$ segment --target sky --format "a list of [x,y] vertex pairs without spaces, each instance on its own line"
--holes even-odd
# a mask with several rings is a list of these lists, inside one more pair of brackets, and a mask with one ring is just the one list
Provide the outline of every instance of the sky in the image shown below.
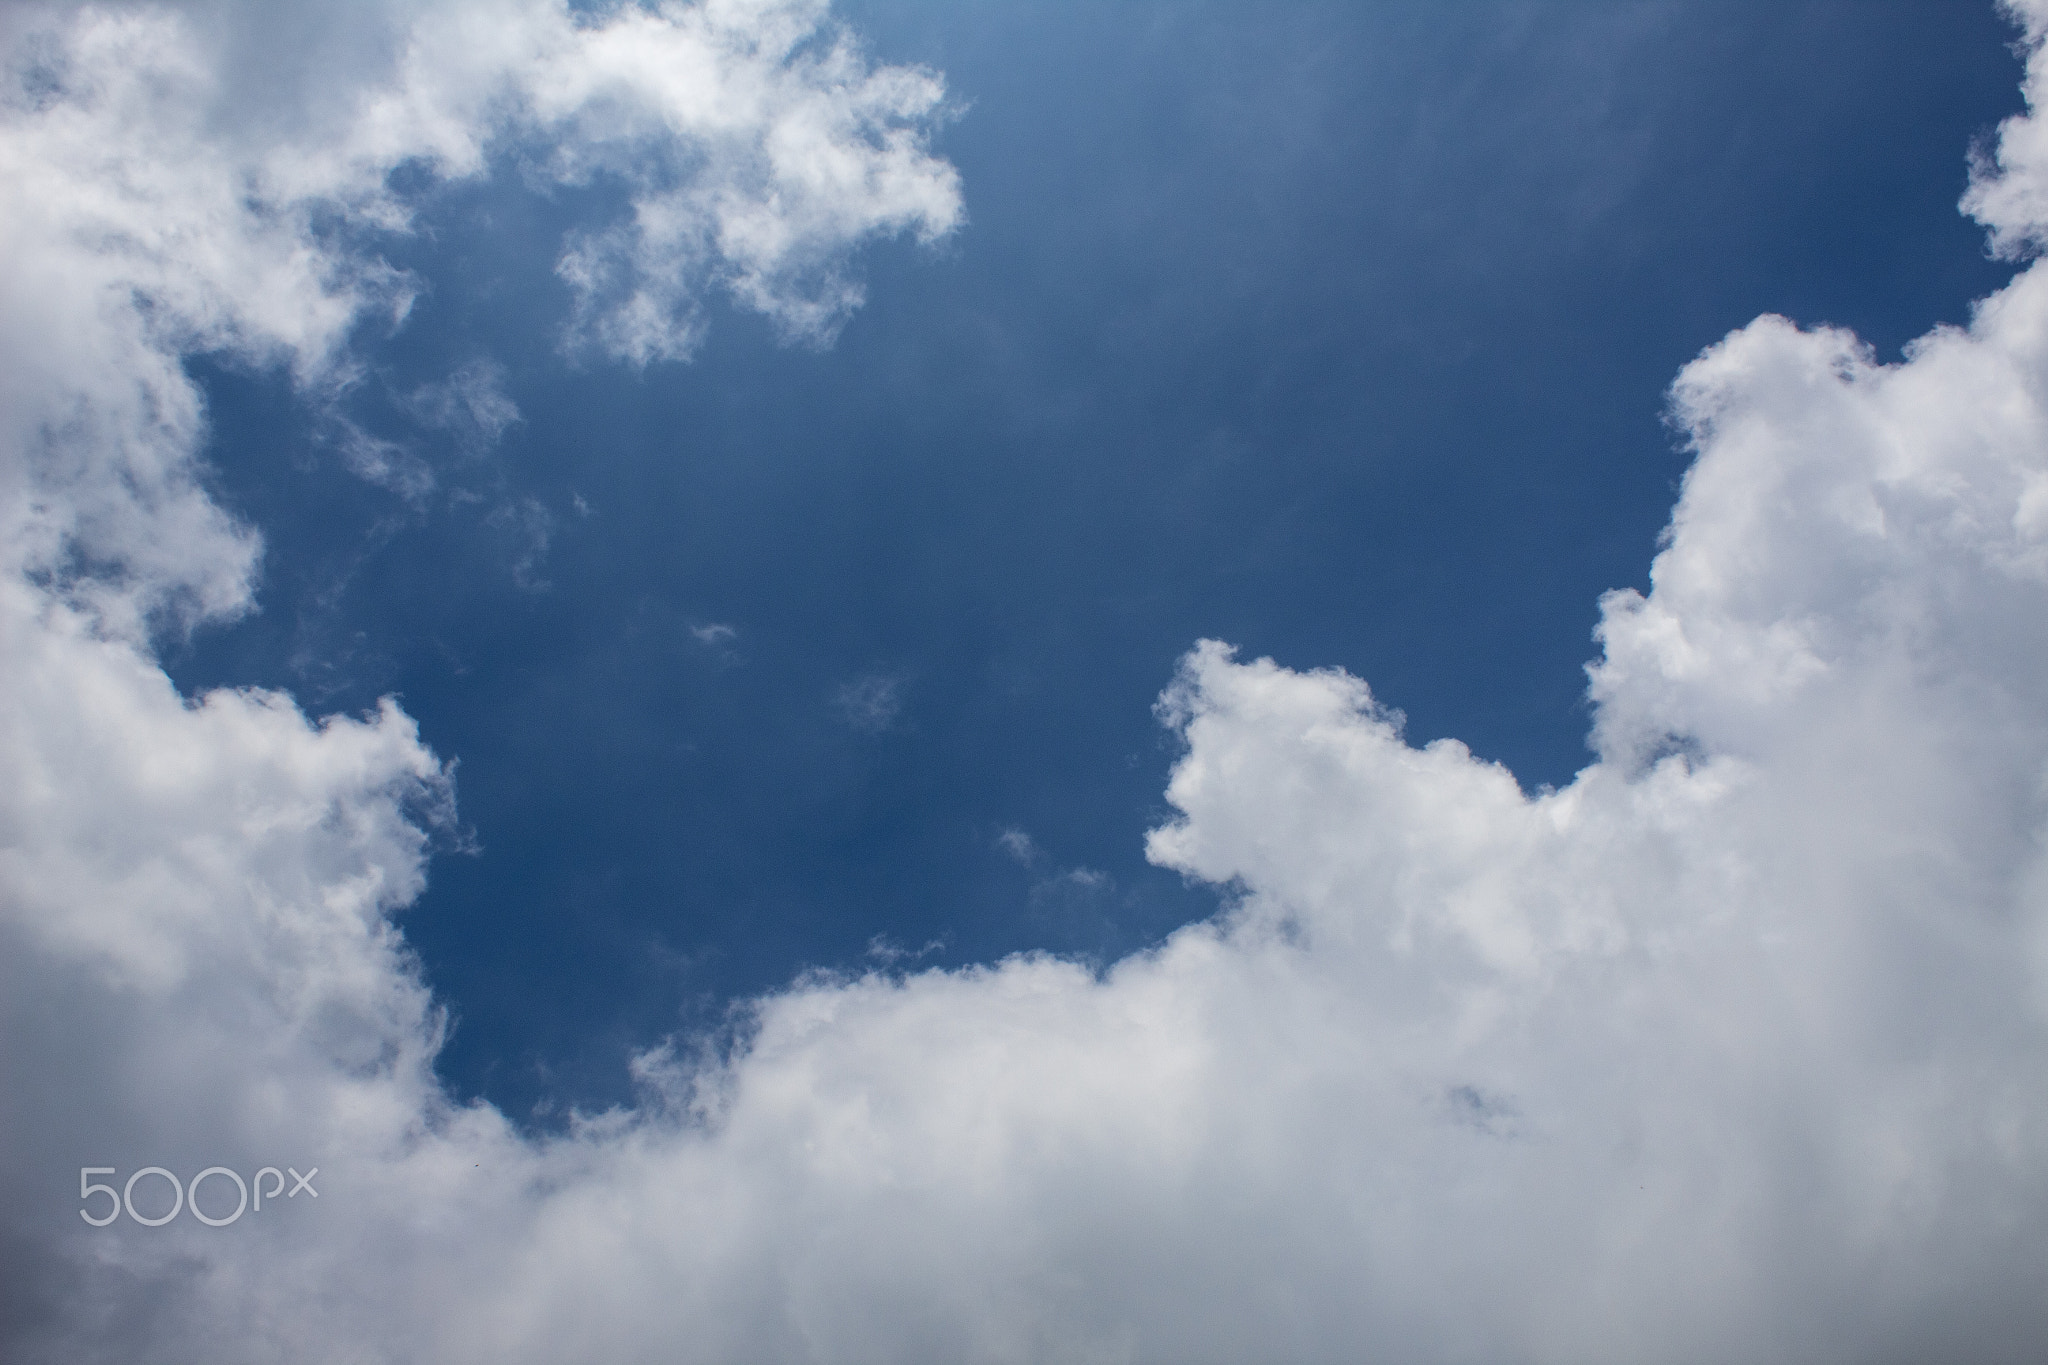
[[[2048,1336],[2048,325],[2045,5],[1890,3],[1077,4],[383,0],[347,7],[195,1],[7,8],[0,121],[0,698],[0,1355],[26,1361],[2026,1361]],[[317,1191],[280,1198],[257,1171],[313,1168]],[[242,1182],[270,1201],[216,1227]]]

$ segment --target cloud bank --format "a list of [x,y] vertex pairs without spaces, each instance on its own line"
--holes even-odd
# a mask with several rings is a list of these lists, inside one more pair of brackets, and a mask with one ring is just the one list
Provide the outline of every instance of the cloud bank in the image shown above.
[[[150,654],[149,630],[246,607],[260,543],[208,498],[198,462],[205,415],[180,359],[210,349],[291,367],[311,394],[347,368],[349,331],[411,288],[363,245],[410,222],[393,170],[479,175],[502,153],[555,180],[618,176],[633,209],[565,246],[578,337],[634,364],[688,353],[712,287],[817,340],[857,301],[844,252],[874,232],[940,233],[959,218],[956,186],[918,137],[939,96],[935,76],[866,66],[813,5],[713,3],[580,17],[549,4],[363,9],[345,70],[230,94],[227,64],[270,23],[219,7],[39,11],[11,18],[5,157],[0,722],[0,1342],[20,1361],[1815,1361],[2031,1361],[2048,1335],[2048,695],[2048,275],[2040,265],[1888,366],[1847,335],[1764,317],[1712,347],[1677,378],[1672,406],[1697,449],[1648,593],[1608,595],[1591,679],[1597,759],[1566,789],[1534,795],[1451,740],[1416,749],[1361,680],[1195,647],[1159,707],[1186,745],[1149,856],[1227,890],[1224,912],[1104,971],[1039,956],[963,970],[809,979],[752,1003],[724,1046],[675,1042],[636,1059],[644,1100],[540,1141],[444,1094],[431,1071],[442,1024],[390,916],[419,892],[433,829],[451,817],[448,775],[401,710],[315,721],[274,692],[180,696]],[[318,1166],[317,1189],[231,1223],[85,1224],[73,1172]],[[2014,253],[2048,234],[2041,120],[2008,123],[1967,204]],[[2048,95],[2048,3],[2025,5],[2030,105]]]

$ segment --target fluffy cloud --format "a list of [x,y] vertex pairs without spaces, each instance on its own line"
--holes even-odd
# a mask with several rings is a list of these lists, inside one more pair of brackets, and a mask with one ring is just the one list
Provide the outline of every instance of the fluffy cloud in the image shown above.
[[[344,360],[351,320],[402,300],[405,285],[334,243],[315,211],[403,219],[381,176],[406,158],[471,175],[503,128],[539,129],[550,175],[621,174],[643,207],[566,258],[591,279],[586,332],[631,361],[687,350],[697,289],[719,280],[808,337],[851,301],[824,260],[866,232],[950,223],[952,181],[907,140],[928,76],[863,72],[845,45],[810,43],[810,6],[713,4],[578,24],[549,7],[429,12],[366,50],[359,90],[308,94],[291,175],[214,128],[208,30],[160,13],[91,11],[49,20],[7,116],[8,232],[7,502],[0,808],[0,1334],[17,1360],[808,1360],[2025,1361],[2048,1335],[2038,1275],[2048,1210],[2048,276],[2041,265],[1889,367],[1844,335],[1761,318],[1686,368],[1673,399],[1698,448],[1648,594],[1609,595],[1592,680],[1598,759],[1564,790],[1533,795],[1450,740],[1415,749],[1362,681],[1196,647],[1160,707],[1186,746],[1150,856],[1229,891],[1226,911],[1102,972],[1040,956],[960,971],[808,980],[752,1003],[726,1048],[672,1043],[637,1059],[644,1101],[537,1142],[442,1094],[431,1072],[441,1024],[390,917],[416,893],[449,784],[400,711],[314,722],[269,692],[178,696],[138,633],[152,610],[232,611],[246,596],[254,540],[208,501],[193,469],[203,416],[178,357],[215,346],[294,365],[313,389]],[[232,1225],[84,1226],[69,1181],[77,1167],[319,1166],[320,1197],[273,1202]],[[2009,124],[1969,203],[2009,245],[2047,232],[2034,116]],[[825,138],[792,201],[770,187]],[[2034,4],[2028,95],[2048,96]],[[704,128],[741,122],[729,164]],[[824,229],[815,208],[871,194]]]
[[[545,183],[620,182],[629,216],[565,244],[560,268],[581,299],[570,336],[635,362],[686,357],[701,330],[700,297],[718,286],[802,340],[827,339],[860,297],[844,268],[848,248],[873,234],[941,235],[961,219],[956,174],[922,143],[943,88],[929,72],[867,66],[850,42],[824,29],[824,5],[803,0],[741,0],[577,15],[558,0],[362,6],[347,24],[318,7],[194,4],[203,20],[155,6],[29,7],[6,16],[8,91],[0,113],[0,280],[10,304],[0,338],[0,438],[7,452],[0,507],[9,570],[59,579],[130,635],[152,614],[214,615],[243,608],[260,542],[205,496],[193,467],[205,418],[181,357],[210,350],[289,368],[312,394],[347,385],[349,331],[374,312],[403,316],[414,285],[375,255],[376,234],[408,230],[415,211],[391,178],[401,167],[432,180],[479,176],[504,159]],[[413,490],[420,473],[371,448],[349,453],[365,474]],[[502,429],[505,413],[469,402],[468,416]]]

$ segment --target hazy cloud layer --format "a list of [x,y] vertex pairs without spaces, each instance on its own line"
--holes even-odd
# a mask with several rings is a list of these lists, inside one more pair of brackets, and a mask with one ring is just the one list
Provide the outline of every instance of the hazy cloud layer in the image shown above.
[[[314,722],[270,692],[178,696],[135,629],[148,610],[234,611],[246,598],[254,545],[195,481],[202,413],[178,357],[211,346],[293,364],[312,390],[343,365],[351,320],[403,301],[405,285],[315,232],[310,204],[402,221],[381,176],[407,157],[470,175],[505,128],[527,128],[549,173],[645,175],[634,225],[599,229],[566,258],[590,276],[586,333],[630,361],[687,351],[698,289],[719,280],[802,336],[821,337],[852,298],[823,259],[870,230],[940,231],[958,212],[950,175],[907,138],[933,78],[864,70],[809,6],[717,4],[577,24],[550,6],[450,8],[362,40],[361,92],[308,92],[293,172],[215,129],[220,71],[209,30],[161,12],[81,11],[18,43],[6,121],[4,433],[7,569],[0,597],[0,935],[0,1325],[8,1358],[31,1361],[1332,1360],[1623,1362],[2033,1360],[2048,1329],[2039,1276],[2048,1209],[2048,276],[2039,265],[1897,366],[1877,366],[1851,337],[1765,317],[1706,351],[1674,389],[1697,452],[1648,596],[1609,595],[1592,682],[1599,759],[1564,790],[1534,797],[1450,740],[1412,749],[1360,680],[1194,648],[1160,706],[1186,744],[1151,857],[1231,890],[1228,911],[1104,972],[1041,957],[958,971],[809,980],[755,1002],[726,1053],[675,1042],[638,1058],[643,1103],[529,1142],[489,1108],[453,1106],[431,1075],[441,1023],[388,916],[418,893],[430,835],[451,818],[447,778],[402,712]],[[319,1169],[320,1191],[221,1227],[84,1226],[70,1179],[81,1165]],[[2039,123],[2013,122],[1969,201],[2003,242],[2041,238]],[[667,182],[636,160],[732,118],[746,173]],[[810,166],[779,197],[784,151]],[[2037,41],[2027,90],[2048,94]]]

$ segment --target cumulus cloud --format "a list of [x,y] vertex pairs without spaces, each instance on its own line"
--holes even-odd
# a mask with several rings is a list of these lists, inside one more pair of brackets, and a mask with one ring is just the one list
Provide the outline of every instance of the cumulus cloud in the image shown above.
[[[134,632],[151,616],[205,617],[243,609],[261,541],[210,501],[197,480],[205,413],[181,357],[208,350],[290,369],[308,393],[332,392],[351,381],[350,330],[375,313],[402,318],[416,286],[376,255],[377,234],[409,230],[416,212],[391,175],[402,167],[429,181],[478,176],[508,158],[545,183],[621,182],[628,219],[564,247],[564,273],[581,282],[573,331],[636,363],[686,356],[701,331],[701,294],[720,287],[802,339],[825,338],[859,299],[844,266],[850,247],[880,232],[937,237],[961,218],[956,176],[922,141],[943,89],[929,72],[870,66],[808,0],[726,0],[649,10],[630,5],[579,14],[559,0],[349,6],[347,21],[324,8],[221,4],[22,7],[7,14],[7,91],[0,113],[0,274],[10,306],[0,354],[0,437],[9,453],[0,507],[9,570],[57,580],[111,627]],[[434,410],[494,438],[513,412],[479,371]],[[421,472],[373,441],[347,453],[366,476],[412,488]]]
[[[250,200],[244,155],[208,131],[209,49],[167,12],[81,11],[24,48],[3,139],[11,192],[0,265],[24,302],[3,327],[8,571],[0,583],[0,1069],[0,1334],[19,1361],[1342,1360],[1613,1362],[2032,1360],[2048,1330],[2038,1271],[2048,1213],[2048,265],[1882,366],[1850,336],[1764,317],[1705,351],[1672,391],[1697,452],[1648,591],[1607,597],[1591,679],[1597,758],[1565,789],[1535,796],[1452,740],[1415,748],[1363,680],[1195,647],[1159,705],[1185,746],[1149,856],[1226,891],[1225,911],[1105,970],[1036,955],[963,970],[811,977],[748,1004],[727,1039],[669,1040],[636,1060],[642,1102],[536,1141],[435,1083],[441,1021],[394,924],[450,811],[446,774],[400,710],[315,721],[275,692],[176,693],[133,628],[152,610],[231,611],[246,595],[256,542],[209,502],[193,471],[204,418],[178,357],[228,345],[318,376],[343,362],[349,320],[399,299],[403,284],[321,243],[304,183],[358,214],[400,213],[372,172],[399,153],[473,171],[504,101],[558,132],[582,117],[669,129],[682,116],[633,73],[594,93],[592,72],[672,49],[586,36],[664,22],[735,72],[855,90],[845,41],[804,44],[811,7],[718,3],[559,22],[537,58],[535,5],[495,30],[470,9],[435,12],[382,53],[392,70],[492,71],[431,99],[399,80],[339,109],[301,187]],[[320,1198],[273,1202],[231,1225],[86,1226],[70,1182],[77,1167],[319,1167]],[[2002,241],[2043,232],[2035,115],[2007,125],[1968,202]],[[694,318],[661,284],[638,306],[585,323],[628,361],[685,350]],[[798,214],[787,276],[751,264],[773,235],[732,228],[726,282],[821,300]],[[661,224],[601,249],[655,271],[687,267]],[[606,139],[565,136],[551,167],[604,169]],[[2048,94],[2039,45],[2048,5],[2028,4],[2030,101]],[[852,155],[896,155],[852,100]],[[721,77],[711,110],[782,108]],[[703,227],[688,250],[728,251],[725,227]]]

